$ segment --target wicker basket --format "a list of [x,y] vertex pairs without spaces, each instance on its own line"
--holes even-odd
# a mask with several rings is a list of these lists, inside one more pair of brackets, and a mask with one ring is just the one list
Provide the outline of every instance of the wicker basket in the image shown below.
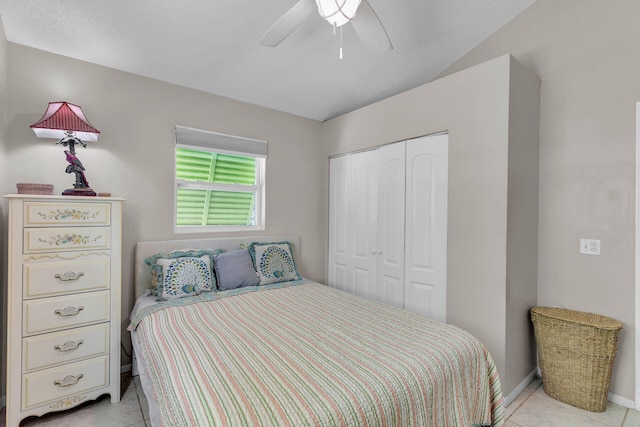
[[17,188],[18,194],[43,195],[52,195],[54,186],[50,184],[23,183],[16,184]]
[[612,369],[616,353],[618,335],[622,327],[620,322],[612,318],[594,314],[559,308],[543,307],[535,307],[530,310],[536,339],[544,391],[551,397],[573,406],[593,412],[605,412]]

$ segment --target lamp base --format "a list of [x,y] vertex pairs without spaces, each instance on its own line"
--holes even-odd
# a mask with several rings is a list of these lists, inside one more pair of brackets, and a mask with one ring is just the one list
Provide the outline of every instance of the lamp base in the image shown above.
[[95,191],[88,187],[84,187],[86,188],[73,188],[67,189],[62,192],[62,195],[69,196],[95,196],[97,195]]

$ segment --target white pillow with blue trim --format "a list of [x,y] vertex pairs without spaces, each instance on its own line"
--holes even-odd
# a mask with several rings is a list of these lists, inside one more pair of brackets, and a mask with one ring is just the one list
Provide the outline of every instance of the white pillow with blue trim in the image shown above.
[[[185,257],[192,257],[199,258],[205,255],[209,256],[209,265],[212,266],[213,264],[214,257],[223,252],[221,249],[184,249],[182,250],[178,250],[168,253],[157,253],[145,259],[145,263],[151,267],[151,277],[152,293],[157,296],[159,300],[162,300],[163,276],[162,266],[157,261],[163,259],[170,260]],[[212,291],[215,287],[216,283],[216,279],[211,269]]]
[[209,256],[205,255],[200,257],[183,257],[172,259],[158,259],[157,262],[162,268],[162,291],[161,298],[168,300],[180,298],[188,296],[196,295],[203,291],[212,291],[213,285],[210,260]]
[[249,245],[249,251],[252,256],[257,274],[260,278],[260,285],[283,282],[300,279],[292,252],[291,244],[287,242],[266,243],[254,242]]

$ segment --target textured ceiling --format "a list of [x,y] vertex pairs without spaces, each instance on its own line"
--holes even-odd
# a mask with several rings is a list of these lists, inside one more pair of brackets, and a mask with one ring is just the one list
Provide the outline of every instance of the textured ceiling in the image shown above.
[[364,48],[350,24],[343,26],[344,59],[339,60],[339,36],[334,36],[330,25],[314,12],[291,35],[275,48],[258,45],[264,33],[298,0],[0,0],[0,12],[8,41],[66,56],[322,121],[426,83],[532,4],[536,0],[368,0],[386,29],[395,49],[378,57]]

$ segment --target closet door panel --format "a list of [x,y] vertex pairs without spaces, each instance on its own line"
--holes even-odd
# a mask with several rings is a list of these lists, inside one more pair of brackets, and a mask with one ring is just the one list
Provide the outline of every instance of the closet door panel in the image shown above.
[[377,262],[378,274],[378,288],[380,296],[380,301],[403,309],[404,254],[405,250],[404,242],[405,200],[405,142],[401,142],[380,147],[379,165],[378,238]]
[[352,154],[352,214],[349,226],[352,233],[351,240],[353,244],[352,261],[353,259],[355,294],[368,298],[377,299],[378,293],[376,287],[376,252],[377,244],[376,231],[378,218],[377,211],[378,196],[377,192],[378,184],[378,150]]
[[349,216],[351,212],[350,204],[351,182],[351,156],[344,156],[330,160],[330,173],[329,234],[328,275],[328,285],[346,291],[352,291],[352,287],[349,283],[352,277],[352,264],[350,257],[352,243],[349,236]]
[[446,264],[448,164],[448,135],[438,135],[407,141],[406,149],[407,153],[406,174],[407,183],[406,194],[406,232],[405,309],[439,321],[446,321]]
[[382,293],[380,301],[384,303],[401,309],[404,308],[404,287],[402,281],[397,277],[386,275],[382,275],[379,279],[381,286]]
[[354,289],[352,293],[358,296],[373,299],[371,283],[375,283],[375,275],[372,275],[370,271],[366,269],[356,268],[352,271],[354,272],[354,276],[352,281]]
[[348,269],[347,265],[334,263],[330,268],[332,276],[329,281],[330,286],[344,291],[351,292],[350,287],[350,281],[348,275]]

